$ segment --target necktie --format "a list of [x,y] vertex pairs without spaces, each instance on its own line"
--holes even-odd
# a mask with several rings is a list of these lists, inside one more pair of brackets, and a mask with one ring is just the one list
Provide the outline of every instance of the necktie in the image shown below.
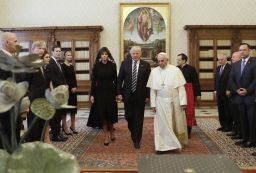
[[131,91],[134,92],[135,92],[136,88],[137,78],[137,63],[135,60],[134,62],[132,74],[132,84]]
[[44,74],[44,70],[43,67],[40,67],[41,72],[43,77],[45,78]]
[[58,68],[59,66],[60,71],[62,71],[61,66],[59,62],[57,62]]
[[224,65],[221,65],[219,75],[221,76],[222,73],[224,69]]
[[241,75],[243,72],[244,68],[246,64],[246,61],[244,60],[242,60],[241,67]]

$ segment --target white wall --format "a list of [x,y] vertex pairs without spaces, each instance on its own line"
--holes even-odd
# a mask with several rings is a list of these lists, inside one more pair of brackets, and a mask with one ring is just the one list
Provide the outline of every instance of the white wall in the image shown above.
[[[110,49],[118,64],[119,64],[120,47],[119,38],[120,37],[119,30],[120,26],[119,19],[119,2],[137,2],[139,0],[43,0],[0,0],[0,4],[1,8],[0,13],[0,27],[29,27],[52,26],[70,26],[101,25],[105,28],[101,36],[101,46],[106,46]],[[169,2],[171,3],[171,53],[171,62],[175,64],[176,55],[181,52],[187,53],[187,32],[183,29],[184,25],[194,25],[198,24],[205,25],[256,25],[256,0],[141,0],[138,2]]]

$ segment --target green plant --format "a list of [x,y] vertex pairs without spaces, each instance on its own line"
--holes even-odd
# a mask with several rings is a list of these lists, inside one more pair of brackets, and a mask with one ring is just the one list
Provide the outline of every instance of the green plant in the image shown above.
[[[78,163],[75,157],[56,148],[53,145],[44,143],[39,141],[37,142],[26,143],[22,144],[22,142],[30,131],[35,123],[40,118],[46,120],[46,124],[52,118],[55,113],[55,109],[65,108],[69,108],[72,106],[67,105],[68,97],[68,88],[63,85],[57,87],[51,91],[47,89],[45,94],[46,98],[39,98],[35,100],[30,104],[28,100],[25,96],[28,88],[28,82],[15,83],[15,78],[18,73],[32,73],[37,72],[38,68],[43,65],[42,61],[39,56],[35,54],[19,57],[19,50],[16,55],[11,57],[3,55],[0,56],[0,68],[7,71],[11,71],[13,75],[12,78],[5,80],[0,80],[0,113],[8,111],[10,112],[11,126],[11,141],[8,141],[6,135],[1,130],[0,133],[1,139],[4,150],[0,149],[0,172],[7,173],[76,173],[80,172]],[[29,108],[29,104],[32,111],[36,116],[27,132],[21,137],[21,141],[17,142],[15,132],[17,118],[21,112]],[[22,49],[18,46],[18,50]]]

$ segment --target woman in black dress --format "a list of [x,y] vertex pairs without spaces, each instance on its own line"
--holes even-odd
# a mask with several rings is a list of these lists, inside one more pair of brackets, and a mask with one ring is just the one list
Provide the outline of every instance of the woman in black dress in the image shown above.
[[[75,71],[73,66],[72,63],[73,58],[70,50],[68,50],[64,52],[65,60],[61,65],[62,70],[68,86],[69,88],[69,96],[68,105],[77,106],[77,93],[76,95],[77,89],[77,83]],[[71,120],[71,124],[70,129],[72,132],[72,133],[69,132],[66,121],[66,116],[65,114],[62,118],[62,128],[63,132],[67,135],[78,134],[78,133],[75,128],[75,116],[77,113],[77,108],[73,108],[71,109],[67,109],[65,110],[66,114],[69,113],[70,113]]]
[[117,74],[116,65],[112,56],[110,52],[107,47],[104,47],[99,50],[96,60],[95,64],[92,71],[92,76],[91,91],[90,100],[93,104],[94,108],[94,114],[89,116],[95,116],[99,118],[91,118],[98,122],[92,122],[88,120],[87,126],[95,126],[95,123],[99,127],[103,129],[104,135],[105,136],[104,143],[105,147],[109,145],[109,140],[114,141],[115,139],[113,128],[113,124],[117,122],[117,111],[116,92],[116,88]]

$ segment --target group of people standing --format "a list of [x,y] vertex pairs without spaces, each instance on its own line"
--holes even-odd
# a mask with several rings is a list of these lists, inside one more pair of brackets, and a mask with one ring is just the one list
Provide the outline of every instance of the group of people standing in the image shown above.
[[[152,111],[156,113],[154,121],[155,148],[157,152],[162,152],[170,150],[181,149],[183,145],[188,144],[188,136],[187,129],[191,129],[194,124],[195,126],[194,110],[187,113],[188,117],[187,119],[185,113],[187,102],[190,99],[190,109],[194,109],[194,91],[198,92],[195,95],[200,97],[201,93],[198,77],[196,71],[193,67],[186,64],[187,59],[183,60],[179,68],[169,64],[167,54],[163,52],[157,55],[158,66],[152,70],[149,63],[141,59],[142,53],[140,46],[133,46],[130,50],[130,55],[122,61],[118,76],[116,66],[113,58],[109,50],[105,47],[101,48],[96,59],[92,72],[92,80],[90,101],[93,103],[91,109],[87,125],[91,127],[99,127],[103,129],[104,135],[104,145],[108,146],[110,142],[115,140],[113,124],[118,121],[117,114],[117,102],[124,101],[125,114],[134,148],[139,149],[141,146],[141,142],[143,127],[145,104],[151,102]],[[189,83],[193,88],[189,91],[193,94],[187,99],[185,84]],[[188,77],[185,79],[183,73]],[[183,72],[179,69],[184,69]]]
[[[64,85],[68,88],[69,92],[69,97],[68,104],[70,105],[77,106],[77,99],[76,95],[77,87],[77,83],[74,68],[72,64],[72,59],[71,50],[64,51],[64,55],[65,59],[64,63],[60,63],[61,57],[61,47],[57,45],[52,48],[52,56],[46,50],[46,45],[44,41],[35,41],[32,45],[32,53],[37,54],[42,57],[44,61],[44,65],[35,73],[29,73],[24,74],[23,80],[29,83],[28,95],[31,103],[36,98],[45,98],[45,90],[49,88],[52,90],[60,85]],[[51,143],[51,141],[59,142],[60,141],[65,141],[68,139],[68,135],[72,135],[71,130],[75,134],[79,133],[75,129],[75,116],[77,112],[77,108],[70,109],[56,109],[55,115],[53,117],[50,121],[48,126],[45,132],[43,132],[43,128],[46,122],[41,119],[31,132],[25,140],[28,141],[40,141],[40,134],[45,133],[44,138],[45,143]],[[30,127],[31,123],[35,116],[32,111],[29,110],[28,116],[28,128]],[[69,113],[71,117],[71,125],[69,129],[67,127],[66,116]],[[51,130],[51,135],[49,135],[49,125]]]
[[[77,106],[77,97],[76,99],[77,85],[76,78],[74,68],[72,64],[72,59],[71,50],[65,51],[64,53],[65,59],[64,63],[60,64],[61,52],[61,46],[54,46],[52,49],[52,56],[46,50],[46,43],[43,41],[34,41],[31,47],[31,53],[39,55],[43,61],[43,66],[38,69],[36,73],[25,73],[19,74],[15,76],[16,82],[28,81],[29,85],[28,91],[27,95],[31,103],[38,98],[45,98],[45,90],[49,88],[52,90],[60,85],[64,85],[68,87],[69,93],[69,97],[68,104],[70,105]],[[36,124],[32,126],[26,138],[22,138],[22,142],[43,141],[50,144],[52,140],[57,142],[62,141],[67,141],[67,135],[77,134],[78,133],[75,129],[75,115],[77,111],[77,107],[72,109],[57,109],[55,114],[49,123],[50,127],[46,124],[49,124],[45,120],[38,118],[39,120],[35,121]],[[9,56],[11,56],[17,52],[16,48],[18,44],[17,36],[13,33],[7,32],[2,32],[0,38],[1,48],[0,53]],[[10,113],[11,112],[7,111],[0,116],[0,127],[3,132],[7,137],[9,142],[11,138],[10,129],[11,128],[10,121]],[[32,125],[35,118],[34,114],[29,108],[27,115],[27,119],[28,129]],[[5,80],[13,76],[12,72],[0,69],[0,79]],[[19,116],[16,125],[16,129],[17,141],[20,141],[21,119]],[[69,129],[67,127],[66,116],[69,112],[71,116],[71,125]],[[0,145],[1,149],[4,146],[1,146],[2,142],[0,140]],[[44,127],[47,125],[46,129]],[[49,128],[51,130],[49,133]]]
[[[227,64],[227,56],[224,54],[218,55],[218,61],[220,65],[216,68],[215,75],[215,92],[217,100],[219,116],[220,126],[217,130],[224,132],[230,132],[226,134],[236,141],[235,144],[244,148],[256,147],[256,127],[255,125],[256,121],[255,112],[256,76],[256,60],[250,56],[251,49],[249,44],[245,43],[241,43],[239,47],[239,51],[233,53],[231,60],[231,64]],[[252,155],[256,156],[256,153],[252,153]]]

